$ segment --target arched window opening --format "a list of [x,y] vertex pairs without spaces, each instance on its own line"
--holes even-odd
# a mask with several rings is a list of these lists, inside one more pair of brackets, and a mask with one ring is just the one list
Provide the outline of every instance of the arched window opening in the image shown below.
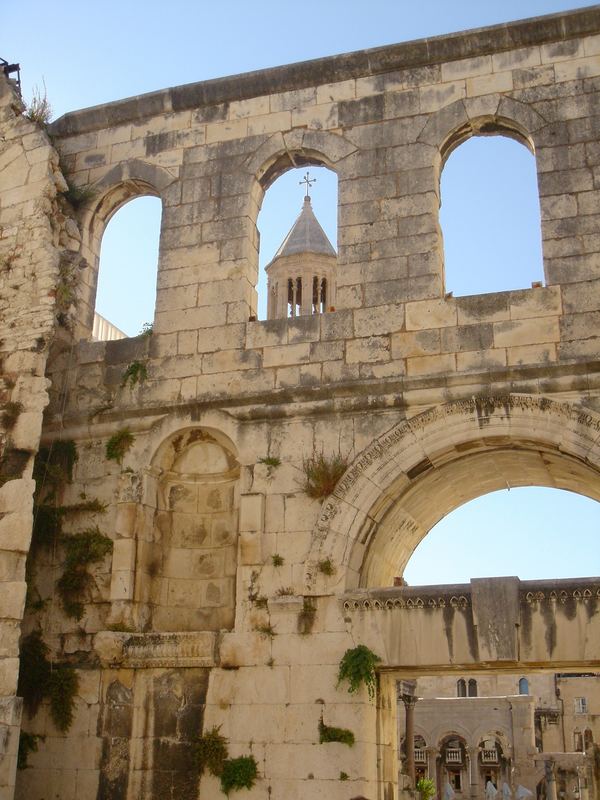
[[529,695],[529,683],[527,678],[523,677],[519,679],[519,695]]
[[468,684],[468,696],[471,697],[477,697],[478,693],[477,688],[477,681],[474,679],[469,679]]
[[[516,575],[522,580],[581,577],[600,574],[600,554],[596,539],[600,523],[600,503],[571,491],[542,487],[520,487],[486,494],[454,509],[431,529],[414,550],[405,568],[403,577],[409,585],[468,583],[471,578]],[[564,548],[564,531],[573,529],[574,524],[577,530],[578,548]]]
[[120,208],[110,219],[102,238],[96,295],[93,338],[102,340],[115,339],[138,335],[145,327],[153,323],[156,298],[157,271],[162,205],[159,198],[146,196],[133,199]]
[[[258,319],[291,318],[330,311],[335,305],[335,275],[337,263],[335,244],[337,240],[337,175],[331,170],[322,166],[310,166],[308,159],[303,160],[308,165],[308,187],[305,181],[307,166],[289,169],[272,183],[266,192],[258,220],[260,248],[259,253]],[[303,158],[297,157],[297,163],[302,163]]]
[[466,685],[466,681],[462,678],[457,681],[457,697],[465,697],[467,696]]
[[458,296],[528,288],[543,281],[541,242],[541,223],[535,157],[521,142],[507,136],[474,136],[453,149],[442,171],[440,191],[441,202],[440,219],[444,242],[445,282],[446,290]]

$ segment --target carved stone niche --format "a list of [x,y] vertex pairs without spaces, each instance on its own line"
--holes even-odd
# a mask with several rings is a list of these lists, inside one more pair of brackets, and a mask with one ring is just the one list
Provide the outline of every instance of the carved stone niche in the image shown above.
[[154,631],[201,631],[231,629],[234,623],[240,468],[229,442],[215,432],[194,428],[171,437],[160,449],[154,464],[156,506],[142,546],[143,595],[147,605],[147,623],[144,628]]

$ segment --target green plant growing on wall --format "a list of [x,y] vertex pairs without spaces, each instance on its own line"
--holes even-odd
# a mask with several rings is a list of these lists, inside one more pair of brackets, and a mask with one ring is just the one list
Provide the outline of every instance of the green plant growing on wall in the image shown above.
[[269,623],[259,624],[255,625],[254,630],[262,635],[267,636],[271,638],[276,635],[276,631],[274,627]]
[[250,755],[226,760],[223,765],[223,769],[220,778],[222,791],[228,796],[232,790],[238,790],[244,788],[251,789],[255,784],[258,774],[258,766],[254,756]]
[[220,777],[223,771],[224,764],[228,757],[227,739],[220,734],[220,726],[213,726],[211,730],[202,735],[198,740],[196,746],[196,757],[199,770],[201,774],[207,769],[216,777]]
[[19,417],[23,410],[23,404],[19,402],[9,402],[5,403],[2,411],[1,420],[4,429],[8,431],[14,428]]
[[338,673],[338,687],[342,681],[349,681],[349,693],[356,693],[364,683],[370,699],[374,699],[376,687],[376,666],[382,659],[364,645],[359,645],[354,648],[346,650],[340,662]]
[[435,784],[433,780],[428,778],[419,778],[416,784],[416,789],[419,795],[420,800],[430,800],[435,796],[436,792],[436,788]]
[[67,188],[63,195],[73,208],[77,209],[96,196],[97,191],[93,186],[87,185],[78,185],[66,178]]
[[59,324],[67,330],[71,330],[73,321],[69,314],[71,307],[75,305],[77,301],[77,292],[80,276],[80,268],[82,263],[82,259],[74,254],[64,251],[59,262],[58,276],[58,280],[54,289],[54,295],[56,303],[56,318]]
[[330,558],[326,558],[328,559],[320,560],[317,564],[317,568],[319,572],[327,576],[332,576],[335,572],[335,568]]
[[303,606],[298,616],[298,632],[302,635],[306,635],[311,632],[316,616],[316,607],[313,600],[311,598],[305,597],[303,600]]
[[83,615],[83,604],[80,597],[91,582],[91,576],[88,570],[89,565],[102,560],[113,548],[113,543],[111,539],[100,532],[97,527],[72,535],[62,537],[65,548],[64,572],[57,582],[57,589],[67,616],[80,620]]
[[272,456],[268,456],[264,457],[260,457],[257,462],[264,465],[267,467],[267,477],[272,477],[274,470],[281,465],[281,461],[278,457]]
[[277,589],[275,594],[278,597],[294,596],[294,591],[293,587],[289,586],[282,586]]
[[73,718],[75,698],[79,687],[79,681],[76,671],[67,665],[51,664],[48,658],[49,649],[43,640],[40,631],[35,630],[21,641],[18,693],[23,699],[24,705],[30,716],[35,716],[43,699],[49,699],[51,717],[58,730],[65,732],[69,729]]
[[341,781],[345,781],[349,780],[349,775],[345,772],[344,771],[340,771],[339,780]]
[[19,738],[19,746],[17,760],[17,769],[22,770],[26,769],[28,766],[28,758],[30,753],[38,751],[38,741],[45,741],[45,735],[39,735],[31,734],[21,730]]
[[37,504],[54,502],[58,495],[67,484],[72,482],[74,466],[78,458],[76,446],[72,440],[56,440],[48,447],[44,447],[40,449],[34,463],[33,477],[36,482],[36,499]]
[[47,695],[51,671],[51,664],[47,657],[49,650],[39,630],[34,630],[21,640],[18,688],[18,695],[22,697],[25,709],[31,718],[37,713],[40,704]]
[[146,336],[150,336],[153,332],[153,323],[151,322],[145,322],[143,324],[139,334],[137,335]]
[[133,388],[136,384],[145,382],[147,378],[147,369],[146,364],[137,360],[129,364],[122,376],[121,387],[125,387],[129,384],[130,388]]
[[48,690],[51,716],[56,727],[62,732],[68,731],[72,723],[74,712],[74,700],[79,687],[79,678],[76,672],[72,667],[61,665],[52,669]]
[[339,453],[327,458],[322,451],[304,459],[302,468],[304,475],[303,489],[310,498],[322,499],[330,495],[347,468],[349,462]]
[[129,429],[125,428],[114,434],[108,441],[106,445],[106,459],[113,460],[121,464],[124,457],[133,445],[135,438]]
[[355,737],[352,731],[348,729],[330,726],[326,725],[321,717],[318,728],[319,730],[319,741],[321,744],[335,742],[344,744],[351,747],[355,744]]
[[283,566],[284,562],[284,558],[280,555],[276,553],[271,556],[272,565],[277,568]]
[[43,93],[38,86],[34,87],[31,100],[26,104],[24,116],[31,121],[42,126],[47,126],[50,122],[52,115],[52,108],[47,96],[46,88],[44,84]]

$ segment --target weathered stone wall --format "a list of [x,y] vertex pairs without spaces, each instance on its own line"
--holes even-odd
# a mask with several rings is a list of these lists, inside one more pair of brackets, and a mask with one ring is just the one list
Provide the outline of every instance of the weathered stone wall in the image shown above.
[[[54,348],[48,374],[53,384],[43,437],[75,440],[79,459],[59,502],[98,499],[107,509],[64,524],[67,535],[94,524],[113,541],[113,553],[91,566],[80,620],[66,615],[56,588],[64,555],[61,542],[31,558],[32,585],[42,602],[27,618],[26,631],[40,626],[54,659],[77,666],[82,682],[72,729],[58,734],[45,706],[24,727],[46,737],[20,777],[17,797],[39,800],[51,785],[61,798],[131,799],[219,795],[218,780],[192,770],[193,737],[220,724],[233,756],[253,752],[261,777],[247,798],[396,798],[395,668],[440,670],[452,664],[520,668],[522,660],[545,668],[560,663],[598,664],[596,644],[580,637],[584,620],[596,627],[595,602],[572,597],[564,613],[521,603],[511,582],[498,589],[512,612],[496,620],[484,590],[476,589],[478,619],[441,609],[403,612],[400,634],[392,623],[396,612],[352,610],[356,590],[388,586],[436,519],[472,497],[506,485],[551,485],[599,497],[598,315],[599,311],[596,108],[600,58],[600,11],[596,8],[539,20],[177,88],[67,115],[50,127],[68,181],[94,190],[73,212],[82,234],[79,255],[91,266],[80,271],[73,337]],[[474,134],[510,134],[535,150],[540,190],[546,286],[465,298],[446,297],[438,213],[440,170],[452,147]],[[265,188],[291,164],[323,163],[336,171],[339,181],[339,257],[335,313],[255,323],[258,244],[256,221]],[[144,193],[160,195],[163,207],[154,333],[118,342],[90,343],[100,241],[108,218],[128,199]],[[378,701],[336,687],[337,666],[346,648],[369,643],[383,659]],[[349,468],[329,498],[313,500],[303,490],[305,459],[341,454]],[[356,745],[318,744],[321,713],[326,724],[353,729]],[[132,434],[131,447],[120,460],[108,460],[106,446],[117,432]],[[136,363],[147,372],[142,382],[123,384],[129,367]]]
[[[58,156],[45,131],[23,115],[23,106],[13,86],[0,74],[0,328],[0,709],[0,796],[10,798],[13,793],[22,703],[16,697],[18,670],[18,642],[26,595],[25,565],[32,529],[33,457],[39,447],[43,412],[48,400],[47,389],[49,382],[45,376],[48,349],[54,335],[57,287],[66,287],[73,270],[78,266],[79,235],[76,224],[59,210],[55,196],[67,187],[59,169]],[[63,298],[62,307],[66,314],[71,303]]]

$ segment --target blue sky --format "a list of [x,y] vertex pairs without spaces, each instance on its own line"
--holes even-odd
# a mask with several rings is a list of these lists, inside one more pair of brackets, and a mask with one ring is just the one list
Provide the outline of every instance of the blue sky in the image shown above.
[[[45,87],[56,117],[68,111],[171,86],[340,53],[592,5],[562,0],[455,0],[422,0],[418,3],[401,0],[306,0],[300,3],[268,0],[208,2],[106,0],[101,5],[61,0],[57,3],[24,0],[3,4],[0,34],[0,57],[21,63],[24,96],[30,97],[34,87]],[[412,584],[464,580],[477,575],[517,574],[524,578],[600,574],[600,558],[596,540],[600,526],[600,505],[566,492],[523,488],[481,497],[441,521],[418,549],[405,575]],[[442,218],[445,246],[447,288],[457,295],[527,286],[542,277],[534,157],[512,140],[485,138],[468,142],[452,154],[442,176]],[[146,197],[118,212],[108,229],[103,244],[98,310],[132,335],[152,316],[160,203]],[[267,193],[259,221],[261,232],[261,264],[267,263],[300,210],[303,193],[297,182],[302,174],[288,173]],[[314,208],[332,242],[336,243],[336,184],[334,175],[315,169],[318,181],[312,192]],[[563,547],[565,531],[577,533],[577,547]],[[510,236],[496,236],[498,229],[511,231]]]

